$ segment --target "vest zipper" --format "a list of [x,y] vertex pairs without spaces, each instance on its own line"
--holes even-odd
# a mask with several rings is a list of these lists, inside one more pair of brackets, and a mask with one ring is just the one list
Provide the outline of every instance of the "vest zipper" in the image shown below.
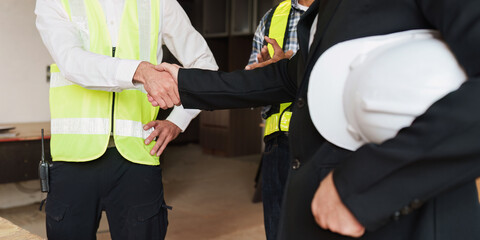
[[[111,129],[111,135],[113,138],[114,124],[114,115],[115,99],[115,92],[113,92],[112,105],[112,112]],[[112,47],[112,57],[116,57],[115,56],[116,47]]]

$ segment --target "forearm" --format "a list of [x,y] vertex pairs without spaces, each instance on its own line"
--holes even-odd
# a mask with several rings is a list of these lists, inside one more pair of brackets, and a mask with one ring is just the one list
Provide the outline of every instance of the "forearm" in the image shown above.
[[91,53],[79,48],[74,48],[61,53],[62,56],[54,57],[56,63],[66,79],[76,84],[88,89],[119,92],[125,89],[129,89],[136,88],[132,81],[139,65],[141,61],[133,60],[127,60]]
[[237,71],[230,73],[208,71],[193,69],[181,69],[178,78],[179,90],[182,103],[185,108],[196,108],[205,110],[238,108],[253,107],[292,101],[295,95],[296,89],[296,84],[287,71],[288,64],[292,64],[287,59],[263,68],[249,71]]
[[334,171],[334,182],[343,201],[366,227],[370,229],[375,229],[390,219],[394,213],[411,204],[413,200],[417,199],[424,202],[453,187],[464,184],[480,176],[480,144],[477,139],[480,134],[480,115],[477,110],[478,94],[480,90],[480,79],[469,79],[459,90],[442,99],[429,108],[425,114],[416,119],[410,127],[401,130],[396,137],[380,145],[368,144],[358,150],[342,165]]

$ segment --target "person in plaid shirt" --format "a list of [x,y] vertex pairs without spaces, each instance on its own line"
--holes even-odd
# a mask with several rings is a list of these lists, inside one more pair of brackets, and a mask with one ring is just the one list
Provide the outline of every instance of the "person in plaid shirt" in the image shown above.
[[[266,235],[268,240],[276,239],[278,229],[282,199],[289,168],[289,154],[288,131],[278,131],[264,136],[265,147],[265,151],[262,157],[262,165],[261,169],[262,175],[262,196],[264,211],[264,220]],[[247,70],[257,66],[262,66],[269,63],[270,56],[268,52],[267,44],[271,44],[275,52],[273,58],[289,58],[298,50],[299,46],[297,39],[297,24],[301,16],[313,2],[313,0],[308,1],[304,0],[286,0],[291,2],[290,12],[288,17],[288,21],[282,48],[278,45],[276,40],[268,37],[272,16],[277,6],[267,11],[261,20],[258,26],[253,39],[252,50]],[[262,118],[267,119],[274,111],[275,107],[267,106],[262,109]]]

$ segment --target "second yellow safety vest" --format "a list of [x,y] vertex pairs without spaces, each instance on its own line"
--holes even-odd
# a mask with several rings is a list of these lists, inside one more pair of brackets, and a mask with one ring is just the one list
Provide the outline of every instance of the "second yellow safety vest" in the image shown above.
[[[291,0],[285,0],[278,5],[275,10],[271,18],[269,32],[265,34],[273,39],[275,39],[279,45],[283,49],[285,34],[288,29],[288,24],[289,16],[291,9]],[[279,131],[288,132],[291,116],[292,114],[290,110],[291,102],[289,103],[282,103],[279,108],[279,112],[273,114],[268,117],[265,122],[265,127],[264,136],[267,136],[271,134]],[[269,43],[268,49],[270,56],[273,57],[274,52],[273,48]]]
[[[143,86],[116,93],[87,89],[73,83],[63,76],[56,65],[51,65],[50,103],[51,119],[51,153],[54,161],[82,162],[96,159],[103,155],[108,145],[109,139],[112,132],[118,150],[124,158],[136,163],[148,165],[159,165],[159,158],[149,154],[155,143],[154,141],[148,145],[144,145],[144,139],[151,133],[143,130],[143,125],[155,119],[158,113],[158,107],[152,107],[148,101]],[[121,20],[117,46],[113,49],[104,13],[98,0],[61,0],[63,6],[69,15],[71,20],[78,28],[83,41],[84,49],[94,53],[126,59],[144,60],[157,65],[157,57],[158,37],[160,18],[160,0],[126,0]]]

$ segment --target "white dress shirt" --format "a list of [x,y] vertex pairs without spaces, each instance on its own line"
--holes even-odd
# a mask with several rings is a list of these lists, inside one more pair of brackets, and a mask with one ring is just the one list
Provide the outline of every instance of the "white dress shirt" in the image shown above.
[[[37,0],[35,11],[37,16],[36,24],[43,41],[62,73],[69,80],[85,88],[99,90],[117,92],[135,87],[132,81],[135,71],[141,61],[116,58],[93,53],[84,49],[82,41],[77,29],[71,21],[60,0]],[[204,39],[192,26],[189,19],[182,8],[176,0],[161,0],[160,27],[157,54],[157,62],[161,62],[163,56],[162,47],[164,43],[184,67],[191,68],[200,68],[214,70],[218,69],[214,58]],[[103,8],[113,46],[116,46],[118,32],[125,0],[98,0]],[[180,106],[175,107],[167,119],[184,131],[192,119],[197,116],[200,110],[186,109]]]
[[310,48],[314,40],[315,34],[316,32],[318,19],[319,15],[317,14],[312,24],[310,31],[309,41],[308,50],[310,50]]

